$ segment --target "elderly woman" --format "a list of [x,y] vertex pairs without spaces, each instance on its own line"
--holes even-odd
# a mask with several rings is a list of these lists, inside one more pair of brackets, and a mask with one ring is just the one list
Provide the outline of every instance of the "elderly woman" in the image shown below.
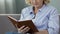
[[[29,7],[24,8],[21,13],[21,17],[20,20],[32,20],[36,27],[39,31],[40,32],[36,32],[33,34],[42,34],[40,33],[44,34],[42,33],[49,34],[58,34],[59,30],[59,19],[58,14],[56,8],[53,7],[48,5],[48,3],[51,1],[49,0],[25,0],[26,2],[29,6]],[[30,28],[28,27],[23,26],[19,28],[18,29],[18,33],[24,33],[24,34],[30,30]]]

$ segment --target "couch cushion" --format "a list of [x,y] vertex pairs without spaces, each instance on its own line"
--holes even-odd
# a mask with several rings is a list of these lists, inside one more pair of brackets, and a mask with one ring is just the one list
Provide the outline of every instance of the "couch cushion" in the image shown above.
[[[18,30],[16,29],[8,18],[7,16],[9,15],[6,15],[0,15],[0,34],[5,34],[7,32],[14,32]],[[21,15],[10,15],[11,16],[17,19],[18,20],[20,16]]]

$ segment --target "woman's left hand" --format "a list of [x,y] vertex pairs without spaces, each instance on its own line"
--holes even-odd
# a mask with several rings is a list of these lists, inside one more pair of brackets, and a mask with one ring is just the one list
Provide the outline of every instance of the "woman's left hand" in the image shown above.
[[25,33],[29,31],[31,29],[29,27],[21,26],[22,27],[18,28],[18,33]]

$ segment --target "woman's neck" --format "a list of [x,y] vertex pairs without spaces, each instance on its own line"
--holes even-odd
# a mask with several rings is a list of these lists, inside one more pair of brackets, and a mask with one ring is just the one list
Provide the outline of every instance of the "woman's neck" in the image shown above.
[[35,16],[38,11],[43,5],[42,5],[38,7],[34,7],[34,10],[33,8],[34,12]]

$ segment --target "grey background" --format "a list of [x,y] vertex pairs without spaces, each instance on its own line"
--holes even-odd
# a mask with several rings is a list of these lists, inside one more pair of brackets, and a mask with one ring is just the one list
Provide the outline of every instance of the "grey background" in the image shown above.
[[[19,14],[23,8],[27,6],[25,3],[25,0],[0,0],[0,14]],[[51,0],[50,6],[51,5],[57,8],[59,13],[60,13],[60,3],[59,5],[60,1],[60,0]]]
[[[0,34],[5,34],[9,32],[17,32],[17,27],[16,29],[10,20],[9,20],[7,16],[9,15],[7,15],[0,15]],[[21,15],[10,15],[11,16],[16,19],[19,20],[20,16]]]

